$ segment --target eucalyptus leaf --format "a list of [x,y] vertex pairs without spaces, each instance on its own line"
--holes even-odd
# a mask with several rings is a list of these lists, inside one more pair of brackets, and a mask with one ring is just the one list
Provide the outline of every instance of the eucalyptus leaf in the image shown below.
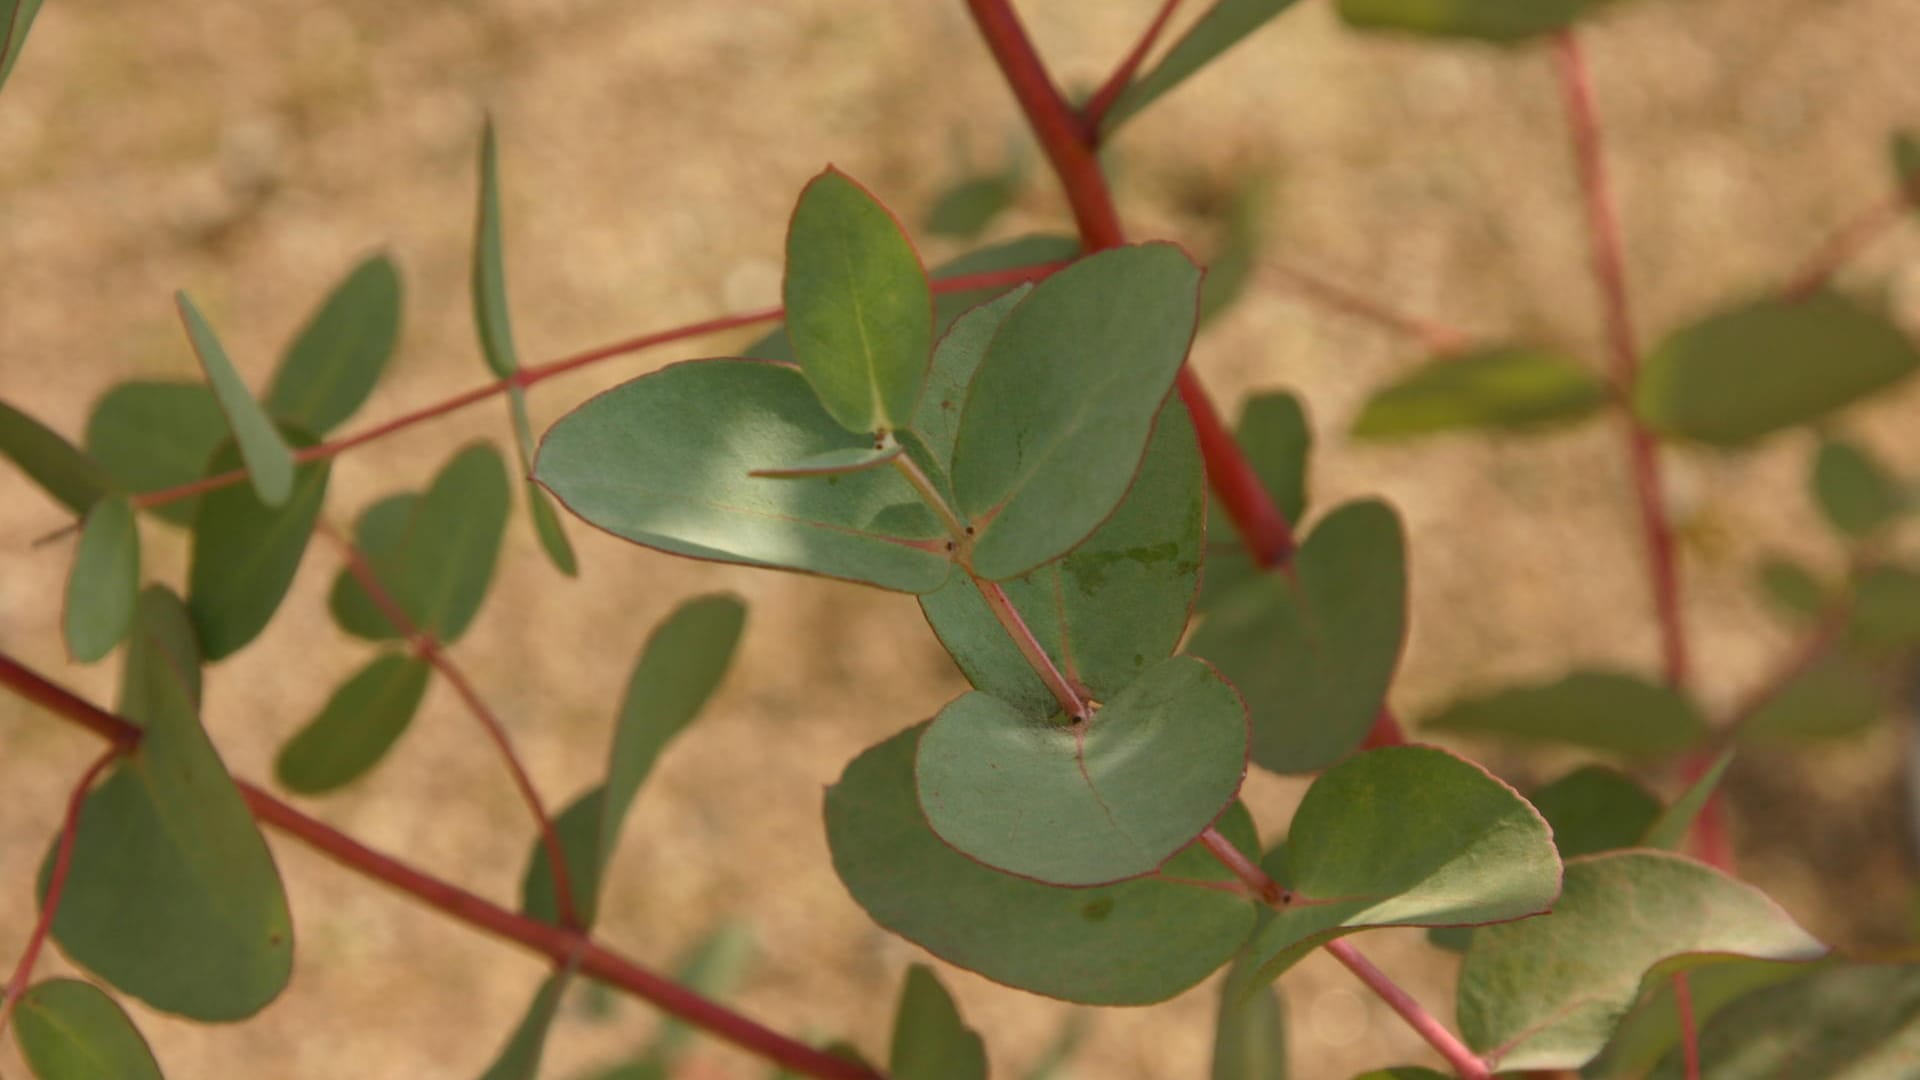
[[201,701],[202,673],[197,635],[185,603],[166,586],[154,584],[142,589],[136,602],[134,620],[122,666],[123,676],[115,712],[138,725],[154,690],[147,685],[153,678],[166,677],[177,681],[185,691],[189,706],[198,711]]
[[[408,525],[420,496],[412,493],[400,493],[378,500],[363,510],[355,528],[355,543],[371,567],[377,579],[384,583],[398,581],[402,572],[401,556],[407,537]],[[370,641],[401,640],[404,636],[348,570],[342,569],[337,575],[329,597],[329,608],[337,624],[349,633]]]
[[490,117],[483,128],[479,160],[480,185],[476,216],[471,282],[473,311],[484,360],[499,379],[511,378],[519,369],[506,293],[498,170],[497,138]]
[[127,634],[131,626],[140,585],[141,558],[139,533],[132,506],[125,496],[115,495],[100,500],[86,514],[67,583],[62,624],[64,636],[71,658],[83,663],[96,661],[107,655]]
[[1636,846],[1664,811],[1659,800],[1633,779],[1609,767],[1591,765],[1582,767],[1531,793],[1529,799],[1551,826],[1556,847],[1563,860],[1587,854]]
[[41,6],[42,0],[0,0],[0,86],[4,86],[24,46],[28,34]]
[[1103,119],[1102,132],[1109,132],[1168,92],[1266,23],[1292,6],[1295,0],[1215,0],[1214,4],[1196,20],[1151,69],[1138,76],[1116,100]]
[[0,452],[10,459],[29,477],[57,500],[74,512],[83,514],[115,488],[115,478],[100,464],[78,450],[53,430],[4,401],[0,401]]
[[1343,20],[1355,28],[1513,43],[1567,27],[1592,10],[1601,6],[1604,0],[1339,0],[1338,10]]
[[1907,500],[1896,478],[1862,448],[1850,442],[1830,439],[1823,441],[1816,455],[1811,477],[1811,487],[1816,501],[1827,521],[1845,536],[1856,538],[1865,537],[1906,510]]
[[929,233],[966,239],[977,236],[1012,205],[1018,193],[1022,172],[1016,167],[996,173],[964,176],[940,192],[926,215],[925,228]]
[[1562,353],[1531,346],[1511,345],[1433,359],[1372,396],[1354,423],[1351,434],[1360,439],[1388,439],[1464,430],[1529,430],[1582,419],[1601,409],[1610,394],[1606,383],[1595,371]]
[[1730,749],[1721,753],[1659,816],[1649,827],[1639,846],[1658,850],[1679,851],[1684,845],[1690,831],[1718,787],[1733,759],[1734,751]]
[[270,506],[279,506],[287,500],[293,490],[295,462],[293,452],[260,404],[252,397],[208,322],[184,292],[178,292],[176,300],[187,334],[248,470],[251,483],[263,502]]
[[21,1054],[39,1080],[161,1080],[162,1073],[147,1043],[124,1010],[105,993],[89,983],[72,978],[54,978],[30,986],[19,999],[12,1016]]
[[967,1027],[951,997],[929,966],[916,964],[909,968],[897,1007],[889,1057],[889,1071],[894,1080],[987,1080],[986,1048],[977,1032]]
[[373,768],[410,725],[429,684],[432,669],[425,661],[398,652],[379,655],[336,690],[319,714],[284,746],[274,765],[278,781],[289,790],[309,795],[325,793],[348,784]]
[[[1602,1054],[1581,1071],[1586,1080],[1644,1080],[1667,1054],[1680,1045],[1681,1033],[1673,979],[1652,981],[1644,994],[1616,1029]],[[1687,985],[1696,1032],[1705,1030],[1719,1011],[1757,990],[1783,982],[1811,977],[1833,962],[1806,963],[1735,960],[1687,972]]]
[[516,446],[521,475],[528,478],[524,484],[530,516],[535,526],[537,537],[550,562],[567,577],[576,576],[578,571],[577,559],[569,539],[547,492],[530,479],[536,447],[532,434],[524,392],[519,386],[510,387],[506,396],[516,439]]
[[1266,491],[1287,521],[1298,522],[1304,518],[1308,502],[1308,477],[1312,446],[1312,435],[1303,404],[1294,394],[1282,390],[1251,395],[1242,406],[1236,436]]
[[[1715,1014],[1700,1033],[1702,1080],[1738,1080],[1749,1077],[1805,1076],[1829,1080],[1872,1080],[1910,1075],[1920,1055],[1920,966],[1883,964],[1838,965],[1746,995]],[[1657,1080],[1677,1080],[1685,1074],[1679,1054],[1674,1053],[1649,1075]]]
[[482,1075],[481,1080],[536,1080],[550,1030],[557,1015],[563,992],[571,976],[571,968],[549,976],[537,991],[521,1021],[516,1027],[494,1061]]
[[1423,722],[1423,729],[1497,736],[1530,742],[1567,744],[1631,756],[1662,757],[1693,747],[1708,734],[1707,722],[1692,702],[1674,690],[1624,672],[1580,670],[1549,683],[1525,684],[1461,699]]
[[1762,592],[1781,611],[1803,619],[1819,616],[1831,606],[1831,589],[1803,564],[1781,556],[1774,556],[1764,561],[1757,572],[1756,580]]
[[1844,651],[1825,657],[1796,675],[1758,707],[1735,732],[1740,740],[1765,742],[1819,740],[1850,737],[1873,727],[1887,711],[1887,695],[1881,676],[1872,665]]
[[[210,492],[199,500],[193,523],[193,544],[189,567],[188,602],[204,656],[211,661],[231,655],[252,641],[265,628],[289,590],[322,509],[331,465],[323,460],[299,466],[292,495],[279,507],[266,506],[251,488],[235,485]],[[240,467],[241,457],[231,441],[215,453],[207,468],[210,476]],[[299,445],[310,445],[313,439],[295,431],[288,436]]]
[[905,447],[897,442],[874,447],[859,447],[833,450],[811,456],[786,465],[755,470],[749,474],[755,477],[798,479],[846,474],[887,465],[904,452]]
[[1216,1017],[1210,1080],[1287,1080],[1289,1073],[1285,1014],[1281,997],[1274,985],[1262,985],[1249,996],[1242,998],[1228,991],[1242,976],[1237,970],[1224,984]]
[[[229,439],[225,419],[210,387],[203,382],[133,380],[113,386],[95,405],[85,428],[85,450],[112,476],[110,483],[130,492],[153,492],[178,487],[202,478],[212,454]],[[174,524],[190,527],[200,499],[196,495],[152,507],[151,512]]]
[[265,398],[268,409],[284,423],[318,434],[326,434],[351,417],[368,398],[391,359],[401,328],[402,288],[398,270],[388,254],[380,253],[365,258],[336,286],[290,344]]

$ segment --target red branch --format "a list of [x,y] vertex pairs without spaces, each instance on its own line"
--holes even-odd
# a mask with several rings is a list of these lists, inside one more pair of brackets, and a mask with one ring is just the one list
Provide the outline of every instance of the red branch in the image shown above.
[[1098,145],[1102,125],[1113,104],[1128,87],[1178,7],[1181,0],[1164,0],[1163,5],[1135,45],[1106,80],[1084,105],[1081,112],[1084,139]]
[[14,1007],[27,988],[39,954],[50,932],[58,911],[69,871],[83,805],[95,781],[106,768],[121,757],[135,743],[131,737],[115,743],[86,769],[76,783],[69,799],[66,814],[40,915],[0,1002],[0,1032],[4,1032]]
[[[576,960],[580,972],[621,989],[702,1030],[790,1070],[822,1080],[884,1080],[879,1073],[787,1037],[637,965],[581,933],[540,922],[426,874],[309,817],[250,783],[235,781],[254,818],[297,839],[365,877],[380,881],[459,921],[564,964]],[[0,652],[0,683],[57,715],[125,747],[139,736],[139,728],[97,707]]]
[[1701,1063],[1697,1022],[1687,973],[1682,972],[1673,975],[1673,993],[1681,1035],[1685,1080],[1701,1080]]
[[1259,901],[1278,910],[1292,904],[1293,894],[1281,886],[1214,828],[1210,827],[1201,834],[1199,841],[1215,858],[1231,871],[1240,882]]
[[1789,278],[1781,295],[1790,302],[1803,299],[1825,286],[1840,269],[1904,219],[1920,202],[1920,180],[1909,189],[1900,191],[1871,205],[1843,223]]
[[1446,1060],[1462,1080],[1489,1080],[1492,1074],[1489,1066],[1457,1037],[1346,940],[1333,940],[1324,948],[1379,996]]
[[534,818],[548,860],[559,914],[564,925],[578,929],[581,925],[571,885],[572,878],[556,828],[551,817],[518,756],[500,719],[487,705],[435,637],[416,627],[401,605],[383,585],[364,554],[354,543],[324,522],[318,530],[339,547],[350,572],[396,630],[409,641],[415,653],[432,665],[451,685],[497,749],[515,785]]

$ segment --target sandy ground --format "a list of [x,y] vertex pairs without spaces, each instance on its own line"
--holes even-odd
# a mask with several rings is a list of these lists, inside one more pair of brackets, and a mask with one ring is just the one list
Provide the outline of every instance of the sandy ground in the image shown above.
[[[536,359],[777,299],[783,220],[804,179],[832,160],[915,217],[950,175],[955,141],[990,162],[1019,131],[1017,113],[958,3],[493,1],[465,3],[51,0],[0,105],[0,394],[76,436],[95,397],[126,377],[191,375],[169,293],[191,288],[256,382],[331,281],[371,248],[393,252],[409,290],[403,352],[361,422],[392,416],[482,382],[464,285],[477,125],[489,108],[502,129],[512,293],[522,354]],[[556,804],[597,778],[615,697],[646,628],[688,595],[728,587],[754,604],[743,659],[704,722],[672,749],[635,809],[604,906],[607,939],[660,966],[722,919],[747,920],[761,946],[739,1004],[782,1029],[842,1034],[881,1054],[899,973],[921,953],[871,926],[831,874],[818,817],[819,791],[859,749],[933,711],[962,685],[907,599],[846,586],[675,561],[573,528],[586,573],[558,580],[516,516],[496,592],[457,654],[511,725],[537,782]],[[1310,0],[1128,128],[1117,146],[1120,202],[1136,233],[1212,245],[1212,213],[1245,170],[1266,170],[1271,255],[1358,284],[1386,302],[1488,335],[1565,342],[1598,360],[1598,324],[1555,82],[1543,51],[1417,46],[1346,33],[1323,0]],[[1646,0],[1622,8],[1588,35],[1620,190],[1637,318],[1646,339],[1714,302],[1777,282],[1842,219],[1887,192],[1886,133],[1920,123],[1920,7],[1907,0]],[[1399,506],[1412,531],[1414,629],[1394,703],[1414,716],[1460,688],[1602,662],[1652,668],[1655,650],[1618,430],[1608,423],[1529,442],[1453,439],[1389,449],[1354,446],[1341,434],[1370,387],[1419,359],[1418,346],[1310,305],[1268,280],[1199,343],[1195,364],[1222,402],[1278,385],[1303,392],[1323,438],[1312,472],[1319,503],[1379,491]],[[276,839],[300,934],[293,987],[255,1023],[214,1028],[138,1014],[173,1077],[458,1077],[478,1074],[532,992],[541,966]],[[1846,944],[1906,941],[1913,872],[1896,778],[1905,741],[1893,732],[1835,750],[1752,757],[1735,774],[1744,868],[1819,932]],[[1722,707],[1790,644],[1746,584],[1761,552],[1783,548],[1835,566],[1801,486],[1809,436],[1792,434],[1741,457],[1674,455],[1670,493],[1686,524],[1688,611],[1705,699]],[[413,730],[375,776],[309,809],[367,841],[502,900],[512,898],[530,831],[497,762],[441,687]],[[210,675],[207,724],[235,773],[266,778],[276,749],[368,653],[330,626],[322,605],[336,560],[317,546],[267,635]],[[19,702],[0,699],[0,944],[27,936],[30,874],[92,743]],[[105,701],[113,665],[67,666],[56,633],[66,549],[29,546],[60,514],[12,470],[0,470],[0,647]],[[1313,957],[1286,978],[1298,1076],[1320,1079],[1422,1058],[1422,1046],[1328,960]],[[1204,1076],[1214,996],[1209,986],[1158,1008],[1100,1014],[1079,1077]],[[327,515],[343,525],[378,495],[422,483],[459,443],[508,437],[503,410],[487,405],[342,458]],[[1095,82],[1153,10],[1150,0],[1028,3],[1034,33],[1066,82]],[[1063,1006],[947,971],[1003,1075],[1017,1075],[1061,1022]],[[552,1042],[547,1075],[567,1077],[640,1042],[655,1022],[645,1008],[623,1004],[606,1020],[570,1008]],[[1909,330],[1920,331],[1920,231],[1907,224],[1847,270],[1847,284],[1885,295]],[[540,426],[599,388],[679,357],[728,351],[734,339],[616,362],[542,386],[532,400]],[[1423,999],[1447,1009],[1452,968],[1409,935],[1383,933],[1361,943]],[[1920,473],[1913,386],[1839,423]],[[997,235],[1064,226],[1063,202],[1038,169]],[[1300,785],[1254,777],[1248,795],[1268,839],[1278,838]],[[147,530],[149,574],[178,582],[187,548],[177,531]],[[704,1048],[691,1075],[758,1077],[765,1069],[728,1049]],[[1564,761],[1505,762],[1530,779]]]

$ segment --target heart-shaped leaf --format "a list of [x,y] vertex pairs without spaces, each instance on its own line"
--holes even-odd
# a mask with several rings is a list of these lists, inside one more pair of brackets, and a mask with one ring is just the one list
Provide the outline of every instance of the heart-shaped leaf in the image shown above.
[[1606,0],[1339,0],[1338,9],[1343,20],[1355,28],[1435,36],[1514,42],[1568,27],[1589,11],[1600,6]]
[[[252,1015],[277,996],[291,976],[293,948],[289,910],[274,863],[241,796],[220,761],[166,652],[145,648],[130,651],[127,682],[141,693],[125,703],[128,717],[146,729],[138,745],[84,803],[53,936],[72,960],[155,1008],[206,1021],[233,1021]],[[50,849],[40,875],[42,898],[55,856]]]
[[1465,1041],[1502,1070],[1580,1068],[1596,1055],[1649,980],[1731,958],[1813,961],[1827,950],[1763,893],[1704,865],[1664,853],[1637,850],[1598,854],[1568,861],[1562,892],[1551,917],[1477,929],[1460,975],[1458,1015]]
[[1196,20],[1183,35],[1150,70],[1138,76],[1116,100],[1103,119],[1102,132],[1109,132],[1182,82],[1272,19],[1292,6],[1295,0],[1215,0],[1214,4]]
[[1422,723],[1426,729],[1500,736],[1524,741],[1568,744],[1633,756],[1661,757],[1693,747],[1707,735],[1707,722],[1690,700],[1671,689],[1623,672],[1581,671],[1549,683],[1518,686],[1460,700]]
[[1664,809],[1658,799],[1627,775],[1601,765],[1584,766],[1531,793],[1529,799],[1549,824],[1561,859],[1637,845]]
[[[116,385],[97,401],[87,423],[84,442],[88,453],[101,464],[120,488],[132,492],[152,492],[177,487],[202,478],[212,454],[228,439],[225,420],[211,389],[203,382],[133,380]],[[190,527],[200,498],[190,497],[152,507],[152,512],[172,523]]]
[[1039,283],[1007,316],[974,374],[955,439],[952,479],[959,510],[976,528],[970,559],[974,572],[993,581],[1018,576],[1064,553],[1086,538],[1118,505],[1140,464],[1153,422],[1189,347],[1196,319],[1200,271],[1172,244],[1114,248],[1085,258]]
[[943,709],[921,739],[916,769],[920,803],[934,832],[962,853],[1001,870],[1053,884],[1082,886],[1109,883],[1153,872],[1213,823],[1233,800],[1244,777],[1248,739],[1246,711],[1234,689],[1207,664],[1190,657],[1174,657],[1148,670],[1086,721],[1068,723],[1037,717],[982,691],[964,695]]
[[1258,963],[1253,986],[1272,981],[1315,946],[1359,930],[1390,926],[1464,926],[1519,919],[1548,910],[1560,888],[1560,864],[1547,823],[1518,793],[1479,766],[1432,746],[1402,746],[1366,752],[1332,768],[1316,779],[1296,811],[1285,848],[1286,883],[1297,898],[1258,933],[1248,949]]
[[594,397],[548,430],[535,465],[535,476],[570,511],[599,528],[646,546],[688,557],[799,570],[910,592],[927,592],[945,583],[951,564],[945,531],[904,478],[891,468],[802,480],[755,478],[750,473],[838,449],[872,444],[840,427],[820,406],[797,368],[770,362],[726,359],[678,363]]
[[[1232,875],[1203,850],[1189,849],[1166,864],[1163,878],[1148,878],[1092,889],[1059,888],[997,872],[956,852],[932,832],[920,810],[914,782],[914,758],[924,724],[894,736],[856,758],[826,796],[826,826],[835,869],[855,899],[882,926],[917,943],[947,961],[1018,988],[1089,1005],[1138,1005],[1164,1000],[1198,983],[1232,957],[1254,925],[1254,905],[1232,891]],[[1250,817],[1237,805],[1221,818],[1216,828],[1245,853],[1256,849]]]
[[1876,460],[1856,444],[1829,438],[1822,443],[1816,455],[1810,479],[1810,486],[1816,502],[1829,523],[1844,535],[1856,538],[1864,537],[1905,511],[1908,503],[1897,480]]
[[88,982],[60,977],[39,982],[22,994],[13,1013],[14,1029],[23,1057],[39,1080],[161,1080],[162,1073],[148,1045],[124,1010],[106,994]]
[[1595,372],[1565,354],[1529,346],[1516,345],[1490,348],[1471,353],[1436,358],[1374,394],[1353,424],[1352,433],[1356,438],[1385,439],[1463,430],[1528,430],[1581,419],[1597,411],[1609,397],[1606,383]]
[[77,662],[94,662],[106,656],[126,635],[132,623],[140,582],[141,560],[139,534],[131,502],[124,496],[116,495],[101,499],[86,514],[67,582],[62,626],[69,653]]
[[[292,495],[278,508],[265,505],[251,488],[235,485],[210,492],[199,500],[193,524],[193,546],[189,569],[188,601],[205,658],[216,661],[238,651],[261,633],[288,592],[322,508],[329,476],[329,462],[321,460],[298,467]],[[209,476],[239,468],[242,459],[231,442],[216,452],[208,466]],[[290,437],[300,445],[311,445],[312,439],[295,432]]]
[[783,294],[788,332],[797,361],[826,411],[849,431],[863,434],[904,427],[915,410],[928,365],[934,334],[932,296],[918,253],[893,215],[860,184],[831,167],[812,180],[802,192],[789,226]]
[[115,479],[102,464],[82,453],[56,432],[5,402],[0,400],[0,451],[48,493],[74,512],[83,514],[115,488]]
[[1271,573],[1254,578],[1217,606],[1190,641],[1189,651],[1214,663],[1247,699],[1253,722],[1253,761],[1282,774],[1322,770],[1358,747],[1375,720],[1398,662],[1407,619],[1404,540],[1397,514],[1383,503],[1369,500],[1343,505],[1319,523],[1296,555],[1292,576]]
[[889,1073],[896,1080],[987,1080],[986,1047],[977,1033],[966,1025],[953,1001],[930,967],[916,963],[908,971],[896,1012],[889,1059]]
[[402,288],[398,270],[390,257],[382,253],[365,258],[338,284],[289,345],[266,396],[267,409],[282,421],[306,431],[324,435],[352,416],[372,392],[392,356],[401,328]]
[[1739,446],[1779,430],[1812,421],[1897,382],[1920,367],[1920,354],[1899,329],[1880,316],[1834,293],[1822,292],[1800,300],[1767,299],[1709,317],[1669,335],[1648,358],[1634,389],[1634,409],[1648,425],[1664,434],[1721,446]]
[[336,690],[319,714],[284,747],[274,766],[280,783],[290,790],[311,795],[332,791],[358,778],[376,765],[410,724],[427,689],[432,669],[425,661],[403,654],[388,653],[377,657]]
[[293,490],[295,460],[291,448],[240,377],[210,325],[185,292],[176,293],[176,301],[191,344],[249,472],[250,482],[265,504],[277,507],[284,503]]

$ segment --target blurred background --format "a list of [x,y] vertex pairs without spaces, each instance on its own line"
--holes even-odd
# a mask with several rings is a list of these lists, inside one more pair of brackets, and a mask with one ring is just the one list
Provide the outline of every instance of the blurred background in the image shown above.
[[[708,4],[598,0],[201,0],[191,5],[49,0],[0,106],[0,394],[77,440],[95,398],[121,379],[197,376],[171,307],[173,289],[191,289],[256,387],[327,289],[367,252],[389,250],[406,279],[402,351],[356,428],[484,383],[466,286],[482,110],[499,122],[511,299],[521,353],[531,363],[657,328],[778,302],[784,224],[800,185],[829,161],[855,174],[915,225],[955,178],[1027,156],[1026,177],[986,239],[1071,227],[1063,203],[959,1],[741,0]],[[1314,504],[1378,492],[1398,506],[1410,529],[1413,629],[1393,703],[1414,718],[1462,690],[1598,663],[1655,671],[1656,648],[1620,431],[1608,422],[1526,442],[1453,437],[1382,449],[1343,434],[1369,390],[1422,358],[1422,345],[1311,301],[1279,267],[1306,270],[1476,336],[1559,342],[1600,362],[1598,315],[1556,81],[1545,50],[1411,43],[1348,32],[1325,0],[1307,0],[1126,127],[1111,151],[1119,203],[1133,233],[1216,251],[1238,199],[1258,207],[1262,270],[1197,345],[1193,363],[1229,414],[1249,390],[1294,388],[1315,420]],[[881,1057],[902,970],[923,953],[873,927],[832,876],[819,818],[820,792],[858,750],[931,713],[963,685],[908,598],[814,580],[676,561],[572,525],[584,573],[560,579],[516,510],[494,594],[455,654],[508,723],[550,805],[561,805],[599,776],[616,699],[646,631],[685,597],[725,587],[753,604],[741,659],[707,716],[670,750],[637,804],[601,910],[608,941],[661,968],[723,920],[744,920],[757,945],[736,1001],[781,1030],[847,1037]],[[1920,7],[1907,0],[1645,0],[1620,6],[1585,33],[1610,143],[1641,340],[1722,302],[1778,284],[1848,217],[1891,194],[1887,134],[1920,122]],[[471,1077],[489,1062],[542,975],[542,965],[270,836],[294,904],[300,959],[292,988],[253,1023],[209,1028],[134,1009],[171,1076]],[[1741,869],[1828,941],[1873,950],[1913,939],[1915,867],[1902,778],[1906,737],[1894,725],[1833,749],[1747,755],[1729,781]],[[1781,550],[1837,572],[1841,559],[1804,492],[1811,436],[1802,432],[1741,455],[1670,454],[1669,493],[1685,530],[1687,612],[1704,700],[1722,710],[1791,646],[1750,585],[1760,557]],[[380,769],[346,792],[302,806],[354,835],[504,902],[513,899],[532,831],[499,763],[442,685]],[[235,774],[267,779],[276,750],[369,654],[325,615],[335,553],[314,544],[289,599],[258,644],[210,672],[206,723]],[[29,884],[73,779],[98,750],[86,735],[0,698],[0,952],[10,964],[34,917]],[[68,546],[32,546],[62,511],[15,471],[0,468],[0,648],[105,702],[116,665],[69,666],[57,632]],[[1425,1057],[1424,1047],[1333,962],[1316,955],[1284,978],[1298,1076],[1332,1078]],[[1216,993],[1211,982],[1167,1005],[1097,1015],[1073,1074],[1088,1079],[1204,1076]],[[325,517],[342,528],[381,494],[421,486],[458,446],[479,438],[510,446],[505,407],[490,402],[338,458]],[[1158,7],[1153,0],[1047,0],[1022,12],[1063,84],[1100,81]],[[1038,1057],[1070,1009],[948,968],[942,972],[1007,1076]],[[571,1077],[642,1043],[656,1021],[641,1005],[573,1002],[551,1040],[546,1076]],[[1842,284],[1883,297],[1910,332],[1920,333],[1920,231],[1909,219],[1847,267]],[[622,359],[542,384],[531,398],[538,427],[605,386],[677,359],[739,349],[741,335]],[[1837,421],[1909,475],[1920,473],[1920,386],[1911,385]],[[1360,939],[1375,960],[1446,1017],[1454,962],[1409,932]],[[1278,840],[1302,784],[1256,774],[1247,792],[1266,841]],[[704,1042],[686,1076],[761,1077],[764,1065]],[[180,581],[186,535],[148,525],[148,573]],[[1568,755],[1490,759],[1509,778],[1532,783],[1578,760]],[[969,245],[928,237],[930,262]],[[25,1074],[8,1045],[0,1074]]]

